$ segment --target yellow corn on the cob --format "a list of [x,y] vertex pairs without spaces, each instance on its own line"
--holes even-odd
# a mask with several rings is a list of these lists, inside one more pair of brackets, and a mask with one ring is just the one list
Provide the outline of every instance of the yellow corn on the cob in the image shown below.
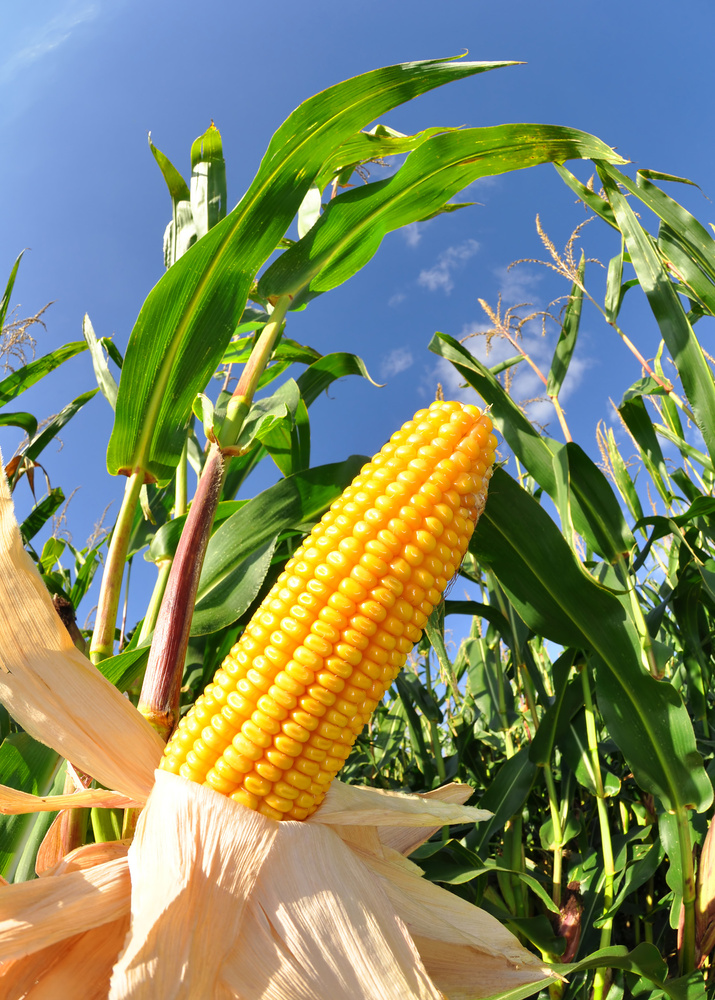
[[304,819],[317,809],[337,771],[343,766],[354,741],[401,667],[463,558],[475,524],[484,507],[496,442],[488,416],[472,405],[438,400],[403,426],[361,472],[319,522],[289,562],[239,640],[167,744],[161,767],[212,788],[274,819]]

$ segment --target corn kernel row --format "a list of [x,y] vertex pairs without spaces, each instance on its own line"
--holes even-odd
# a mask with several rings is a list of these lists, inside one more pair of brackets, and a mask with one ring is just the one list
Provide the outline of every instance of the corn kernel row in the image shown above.
[[438,400],[405,424],[361,472],[319,522],[294,555],[214,677],[167,744],[161,767],[208,786],[274,819],[305,819],[319,806],[333,777],[344,763],[355,740],[401,667],[463,558],[477,518],[484,507],[496,442],[489,417],[474,406]]

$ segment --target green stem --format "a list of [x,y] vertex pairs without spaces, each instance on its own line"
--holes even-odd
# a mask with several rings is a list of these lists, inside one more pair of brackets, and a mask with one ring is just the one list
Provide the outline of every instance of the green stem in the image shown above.
[[[605,914],[613,906],[615,868],[608,813],[598,753],[598,741],[588,671],[584,667],[581,672],[584,697],[588,746],[597,798],[597,804],[604,870],[604,889],[603,908]],[[600,968],[595,971],[593,993],[594,1000],[603,1000],[610,986],[610,969]],[[608,947],[611,941],[612,919],[608,918],[601,927],[600,949]]]
[[188,462],[188,434],[183,446],[176,474],[174,517],[179,517],[186,513],[188,504],[188,484],[187,486],[188,474],[187,470]]
[[679,963],[681,975],[687,975],[695,969],[695,906],[696,892],[692,845],[686,809],[681,807],[676,812],[683,887],[683,921],[681,943],[679,953]]
[[204,466],[169,573],[155,627],[149,659],[137,708],[166,741],[179,720],[181,683],[193,612],[202,567],[225,476],[226,459],[237,442],[262,374],[270,359],[282,328],[285,315],[292,300],[290,294],[280,297],[245,367],[235,393],[229,403],[219,442],[210,444]]
[[161,560],[157,565],[158,575],[140,632],[137,645],[141,646],[148,638],[155,628],[159,611],[171,569],[172,559]]
[[558,800],[553,775],[550,764],[545,764],[543,771],[548,795],[550,812],[554,834],[553,866],[552,875],[552,899],[557,906],[561,906],[562,870],[564,838],[564,828],[558,806]]
[[99,808],[92,808],[90,812],[92,826],[95,842],[100,843],[110,842],[120,840],[122,835],[122,811],[113,809]]
[[223,450],[235,446],[248,413],[261,376],[271,356],[281,331],[285,317],[293,297],[289,295],[282,295],[275,305],[269,321],[265,326],[242,373],[236,389],[227,407],[226,416],[219,437],[219,444]]
[[128,479],[122,504],[112,535],[101,586],[97,613],[90,652],[92,662],[97,663],[113,655],[115,629],[120,597],[122,580],[133,522],[140,491],[144,481],[144,471],[136,470]]
[[[446,782],[447,778],[445,765],[442,754],[439,736],[439,728],[435,720],[429,719],[428,723],[433,754],[440,781],[443,785]],[[426,688],[429,694],[433,696],[432,682],[429,655],[429,650],[425,657],[425,676]]]

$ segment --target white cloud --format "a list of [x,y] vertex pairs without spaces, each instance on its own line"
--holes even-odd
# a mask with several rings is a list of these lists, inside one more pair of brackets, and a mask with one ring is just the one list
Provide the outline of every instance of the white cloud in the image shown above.
[[437,262],[432,268],[420,272],[418,283],[430,291],[442,290],[448,295],[454,286],[453,273],[479,250],[479,243],[473,239],[469,239],[456,246],[450,247],[439,255]]
[[[524,359],[513,367],[510,394],[517,403],[533,400],[525,406],[528,418],[538,424],[554,426],[557,419],[553,405],[546,395],[545,384]],[[468,335],[486,333],[492,326],[487,322],[474,322],[463,327],[457,339],[469,338],[464,345],[474,356],[487,366],[492,367],[517,355],[518,351],[504,338],[493,338],[488,354],[486,338]],[[441,383],[446,397],[467,402],[479,402],[475,392],[470,386],[463,387],[463,378],[447,360],[439,359],[431,370],[426,371],[422,386],[422,396],[433,395],[437,382]],[[555,333],[545,338],[541,335],[541,322],[536,320],[524,326],[521,345],[544,376],[548,376],[556,340]],[[594,363],[592,359],[575,356],[571,362],[559,396],[568,423],[568,399],[574,395],[582,382],[585,373]]]
[[43,23],[38,24],[24,45],[13,52],[0,64],[0,81],[7,83],[16,77],[19,73],[60,47],[63,43],[67,41],[78,26],[97,17],[99,13],[99,4],[94,0],[69,0],[60,11]]
[[388,307],[394,307],[398,305],[402,302],[407,298],[406,294],[402,292],[398,292],[391,296],[388,302]]
[[408,247],[413,248],[419,244],[422,238],[422,233],[420,230],[418,223],[415,222],[401,228],[400,232],[408,246]]
[[543,270],[535,267],[529,268],[524,263],[511,269],[505,268],[496,269],[495,274],[499,281],[499,290],[506,307],[525,301],[533,301],[533,293],[544,277]]
[[381,377],[386,378],[392,377],[406,370],[412,366],[414,361],[412,353],[409,349],[403,347],[394,349],[382,361],[380,367]]

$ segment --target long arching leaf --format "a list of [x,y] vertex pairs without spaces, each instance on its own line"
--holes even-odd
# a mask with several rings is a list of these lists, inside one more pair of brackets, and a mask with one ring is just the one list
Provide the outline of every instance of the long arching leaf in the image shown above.
[[321,167],[336,148],[378,116],[401,103],[446,83],[509,63],[473,63],[451,60],[428,60],[378,69],[326,89],[300,105],[275,133],[250,188],[233,211],[184,254],[165,274],[145,300],[130,338],[118,394],[115,423],[108,449],[108,470],[113,474],[143,470],[146,477],[162,484],[168,482],[179,459],[195,393],[204,388],[226,348],[241,315],[256,271],[276,248]]
[[696,748],[692,724],[679,694],[670,683],[656,680],[642,668],[637,635],[618,598],[597,584],[581,567],[553,521],[537,502],[502,470],[497,470],[490,485],[490,499],[469,546],[474,555],[494,572],[522,619],[536,632],[559,643],[585,650],[593,656],[597,672],[599,705],[611,735],[621,749],[640,786],[659,797],[669,811],[690,806],[703,811],[712,801],[712,788]]

